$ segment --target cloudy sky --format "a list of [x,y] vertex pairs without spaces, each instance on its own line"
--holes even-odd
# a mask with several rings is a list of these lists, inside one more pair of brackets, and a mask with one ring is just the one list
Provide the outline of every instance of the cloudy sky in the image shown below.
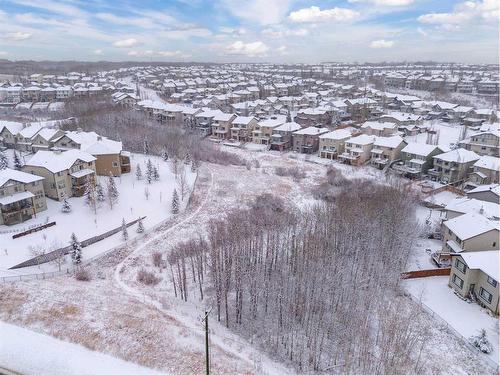
[[477,63],[497,63],[498,57],[500,0],[453,1],[449,0],[344,0],[326,1],[277,0],[40,0],[0,0],[0,58],[15,60],[23,59],[74,60],[106,60],[228,62],[297,62],[314,63],[328,61],[355,62],[405,61],[426,60]]

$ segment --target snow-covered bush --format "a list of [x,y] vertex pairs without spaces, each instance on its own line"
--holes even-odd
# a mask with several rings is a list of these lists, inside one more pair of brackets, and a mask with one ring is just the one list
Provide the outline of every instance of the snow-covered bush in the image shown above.
[[91,276],[88,270],[84,268],[80,268],[75,271],[75,279],[79,281],[89,281],[91,280]]
[[62,203],[61,210],[61,212],[66,213],[67,213],[71,212],[72,208],[70,203],[66,200],[68,199],[64,199]]
[[137,276],[137,280],[142,283],[146,285],[154,285],[158,284],[161,280],[160,278],[156,277],[154,273],[152,272],[146,271],[145,269],[141,269],[138,273]]
[[162,253],[158,251],[156,251],[152,253],[152,261],[154,266],[157,267],[161,267],[162,259]]
[[474,335],[469,338],[469,342],[474,346],[480,350],[482,352],[488,354],[492,352],[493,350],[491,343],[488,340],[486,336],[486,331],[483,329],[481,329],[478,335]]

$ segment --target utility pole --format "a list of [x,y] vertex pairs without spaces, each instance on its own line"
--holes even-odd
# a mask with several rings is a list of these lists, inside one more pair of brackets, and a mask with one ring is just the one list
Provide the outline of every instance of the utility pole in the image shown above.
[[209,312],[205,311],[205,335],[206,363],[206,375],[209,375],[210,373],[209,353],[209,337],[208,322],[208,318]]

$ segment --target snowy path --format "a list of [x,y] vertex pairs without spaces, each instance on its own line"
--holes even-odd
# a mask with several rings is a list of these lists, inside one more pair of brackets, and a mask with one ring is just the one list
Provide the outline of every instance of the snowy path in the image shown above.
[[0,373],[3,373],[2,367],[14,374],[33,375],[43,374],[62,375],[70,374],[75,375],[94,375],[123,374],[146,375],[157,375],[166,374],[139,365],[87,349],[82,346],[60,340],[50,336],[31,331],[27,329],[6,323],[0,321]]

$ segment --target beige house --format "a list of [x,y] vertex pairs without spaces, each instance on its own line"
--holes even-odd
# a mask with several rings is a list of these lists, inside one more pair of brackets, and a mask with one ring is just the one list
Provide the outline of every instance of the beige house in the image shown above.
[[274,129],[284,124],[286,121],[285,117],[280,118],[272,117],[272,118],[259,121],[256,125],[252,133],[253,137],[253,141],[254,143],[267,145],[271,144],[272,136]]
[[500,157],[500,144],[499,146],[500,139],[500,135],[499,131],[486,131],[471,136],[471,137],[464,140],[459,143],[461,147],[465,148],[467,150],[472,151],[479,155],[486,155],[496,157]]
[[247,142],[252,140],[252,132],[257,124],[257,119],[252,116],[238,116],[232,121],[231,135],[231,139],[236,141],[243,142]]
[[59,138],[53,140],[53,148],[60,150],[78,149],[92,155],[97,159],[95,164],[97,174],[107,176],[111,174],[114,176],[119,176],[123,173],[129,173],[131,169],[130,164],[130,154],[122,149],[122,143],[101,136],[94,132],[72,131],[66,133]]
[[368,135],[372,135],[380,137],[388,137],[395,134],[397,131],[397,124],[390,122],[384,122],[366,121],[361,127],[362,132]]
[[345,145],[345,151],[337,157],[339,160],[346,164],[353,165],[361,165],[370,160],[371,156],[371,151],[376,138],[377,137],[369,135],[363,134],[346,140]]
[[312,126],[310,127],[301,129],[293,133],[292,134],[293,150],[300,153],[310,154],[318,152],[319,147],[319,138],[321,135],[329,132],[328,128],[320,128]]
[[82,196],[85,191],[85,186],[89,178],[94,184],[96,180],[96,158],[90,154],[76,149],[65,151],[38,151],[23,167],[23,171],[32,174],[43,177],[43,186],[46,196],[56,200],[62,200],[67,197],[78,196]]
[[31,138],[31,149],[34,153],[39,150],[46,150],[50,149],[53,145],[53,140],[61,137],[64,135],[64,131],[58,129],[50,128],[43,128]]
[[229,139],[232,125],[232,121],[236,118],[236,114],[230,114],[221,112],[216,114],[213,118],[211,125],[211,129],[212,137],[219,139]]
[[499,293],[500,295],[498,280],[499,275],[500,253],[498,250],[486,251],[459,254],[452,256],[450,276],[448,285],[464,298],[472,298],[480,305],[490,310],[497,315],[500,313],[499,306]]
[[339,129],[323,134],[319,136],[319,150],[318,155],[322,158],[333,159],[337,158],[338,155],[343,153],[345,149],[345,141],[352,137],[352,129]]
[[401,151],[407,144],[401,137],[396,135],[397,136],[385,137],[377,137],[374,142],[373,147],[371,151],[371,165],[377,168],[382,169],[393,161],[400,158]]
[[470,175],[469,180],[469,185],[476,186],[487,184],[498,183],[500,179],[500,158],[491,156],[484,155],[473,165],[473,171]]
[[288,149],[292,147],[292,134],[296,131],[301,130],[301,125],[297,123],[293,122],[288,122],[273,129],[273,132],[271,136],[271,149],[273,150],[282,151]]
[[427,171],[432,178],[445,184],[454,183],[466,180],[471,172],[474,164],[480,158],[476,153],[460,148],[434,156],[434,168]]
[[11,225],[20,223],[35,217],[38,212],[46,210],[47,208],[42,177],[19,171],[7,168],[0,171],[0,225]]
[[499,250],[499,227],[497,221],[493,221],[478,213],[467,213],[448,220],[444,221],[442,225],[443,230],[443,245],[442,252],[440,256],[441,260],[449,258],[449,254],[458,253],[480,251],[495,250]]

